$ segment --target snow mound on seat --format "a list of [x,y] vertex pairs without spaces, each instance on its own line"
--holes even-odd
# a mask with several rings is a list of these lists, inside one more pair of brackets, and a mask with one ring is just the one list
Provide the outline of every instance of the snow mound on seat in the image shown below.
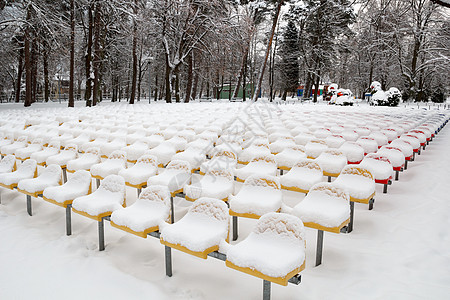
[[235,245],[231,246],[227,252],[227,260],[237,266],[254,270],[271,277],[283,277],[297,268],[301,267],[305,260],[305,252],[304,229],[302,221],[297,217],[281,213],[268,213],[260,218],[255,228],[245,240]]
[[50,186],[60,185],[61,179],[62,171],[60,166],[53,164],[46,167],[44,171],[37,178],[27,179],[21,180],[18,184],[18,188],[22,190],[26,191],[30,193],[34,193],[42,191],[46,188]]
[[68,200],[72,200],[78,197],[84,196],[88,193],[91,182],[91,174],[87,171],[83,170],[79,170],[74,173],[68,180],[64,185],[60,186],[49,187],[44,190],[43,195],[45,197],[60,203],[62,203]]
[[185,247],[192,251],[201,252],[214,246],[217,246],[228,237],[228,228],[229,218],[227,205],[222,201],[218,199],[204,197],[195,201],[185,216],[179,221],[173,224],[168,224],[163,227],[161,231],[161,239],[170,243],[180,245]]

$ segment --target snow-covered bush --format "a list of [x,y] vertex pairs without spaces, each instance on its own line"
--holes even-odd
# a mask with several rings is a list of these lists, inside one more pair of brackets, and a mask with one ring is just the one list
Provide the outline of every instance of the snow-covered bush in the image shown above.
[[383,91],[383,90],[380,83],[376,81],[375,81],[371,83],[370,89],[372,96],[370,101],[370,105],[381,106],[390,106],[394,107],[398,105],[402,97],[402,95],[400,91],[396,88],[395,87],[391,87],[388,91]]

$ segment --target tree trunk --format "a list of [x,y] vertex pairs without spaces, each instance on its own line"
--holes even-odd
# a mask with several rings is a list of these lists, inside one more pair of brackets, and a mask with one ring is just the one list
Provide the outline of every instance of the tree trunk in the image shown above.
[[318,93],[319,93],[320,76],[320,70],[319,70],[317,75],[316,76],[315,85],[315,89],[313,101],[314,103],[317,102]]
[[93,32],[94,24],[92,4],[89,4],[88,11],[88,32],[86,52],[85,61],[86,85],[85,92],[85,96],[86,106],[91,106],[92,104],[91,98],[92,94],[92,83],[91,70],[92,58],[93,36]]
[[47,50],[48,45],[44,45],[43,62],[44,83],[44,101],[47,102],[49,101],[50,94],[49,85],[49,79],[48,60],[48,48]]
[[96,0],[95,5],[94,30],[95,28],[94,47],[94,58],[93,62],[94,72],[93,97],[92,106],[96,106],[98,98],[100,87],[100,77],[99,79],[100,73],[100,35],[101,19],[100,21],[101,4],[100,0]]
[[[246,68],[249,50],[249,46],[247,46],[244,51],[244,54],[242,60],[239,76],[238,75],[236,86],[233,93],[232,98],[237,98],[238,96],[240,86],[242,79],[243,75],[244,77],[244,72]],[[230,88],[231,90],[231,87]]]
[[192,88],[193,80],[193,61],[192,54],[188,56],[188,67],[187,82],[186,87],[185,98],[184,102],[187,103],[191,102],[190,101]]
[[[31,106],[32,100],[32,72],[31,63],[30,50],[31,32],[30,24],[27,23],[25,28],[24,47],[25,64],[26,78],[26,88],[25,101],[24,106],[27,107]],[[31,3],[28,3],[27,8],[27,13],[26,18],[27,22],[31,21],[31,10],[32,8]]]
[[71,30],[70,35],[70,65],[69,92],[68,107],[74,107],[74,68],[75,36],[75,23],[74,12],[75,14],[74,0],[70,0],[70,26]]
[[258,81],[257,80],[257,85],[254,92],[252,101],[255,102],[258,98],[261,88],[264,74],[272,43],[278,21],[279,16],[282,5],[283,6],[284,2],[283,0],[279,0],[274,17],[273,18],[273,22],[270,36],[266,50],[264,61],[259,72]]
[[159,86],[158,85],[158,78],[159,76],[157,72],[156,73],[155,80],[154,95],[154,101],[157,101],[158,97]]
[[181,102],[180,95],[180,79],[179,72],[177,69],[175,72],[175,95],[176,103],[177,103]]
[[37,100],[37,66],[39,54],[38,42],[37,41],[36,36],[34,36],[31,46],[31,58],[32,78],[32,103],[35,103]]
[[166,103],[170,103],[172,102],[171,99],[171,71],[169,59],[169,56],[166,52],[165,54],[166,67],[165,74],[165,97]]
[[15,102],[18,103],[20,102],[21,84],[23,72],[23,62],[24,50],[21,46],[20,50],[19,48],[18,64],[17,78],[16,85],[15,98]]
[[[132,52],[132,61],[133,59],[132,66],[132,79],[131,94],[129,103],[134,105],[135,99],[136,88],[137,72],[137,56],[136,52],[137,44],[137,24],[135,19],[133,19],[133,31]],[[137,11],[137,0],[135,0],[133,11],[136,17]]]
[[197,72],[195,72],[194,81],[193,85],[192,96],[192,97],[194,101],[197,94],[197,90],[198,86],[199,76]]

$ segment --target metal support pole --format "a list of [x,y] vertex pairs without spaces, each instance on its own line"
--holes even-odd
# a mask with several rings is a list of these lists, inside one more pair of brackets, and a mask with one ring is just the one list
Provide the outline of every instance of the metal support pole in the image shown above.
[[280,176],[284,174],[284,170],[282,169],[280,169]]
[[72,234],[71,221],[71,209],[72,205],[70,204],[66,206],[66,235],[69,236]]
[[66,168],[63,168],[62,171],[63,179],[63,183],[66,183],[67,181],[67,173]]
[[383,193],[387,193],[388,184],[384,184]]
[[174,209],[173,198],[171,195],[170,199],[171,211],[171,223],[174,224]]
[[372,210],[374,205],[375,199],[373,198],[369,200],[369,210]]
[[0,205],[1,203],[1,192],[0,194]]
[[140,196],[141,192],[141,188],[138,188],[137,191],[138,198]]
[[98,222],[98,226],[99,242],[99,251],[101,251],[105,250],[104,230],[104,220],[102,217],[101,221]]
[[270,300],[271,292],[271,282],[266,280],[263,280],[263,300]]
[[316,258],[316,266],[320,265],[322,263],[322,259],[323,241],[323,236],[324,232],[322,230],[318,230],[317,241]]
[[331,176],[328,176],[328,182],[331,182]]
[[166,276],[171,277],[172,277],[172,263],[171,252],[171,248],[167,246],[165,246],[165,262],[166,272]]
[[404,169],[405,170],[407,170],[408,160],[405,160]]
[[97,190],[100,186],[100,179],[96,178],[96,180]]
[[397,170],[394,172],[396,173],[395,176],[395,181],[398,181],[399,179],[399,172],[401,171]]
[[232,223],[233,233],[233,241],[236,241],[238,237],[238,220],[237,216],[232,216],[232,221],[233,225]]
[[31,197],[30,195],[26,195],[27,203],[27,211],[30,217],[31,215],[32,217],[32,208]]
[[347,227],[347,233],[348,233],[352,232],[353,228],[354,216],[354,202],[352,201],[350,201],[350,221]]

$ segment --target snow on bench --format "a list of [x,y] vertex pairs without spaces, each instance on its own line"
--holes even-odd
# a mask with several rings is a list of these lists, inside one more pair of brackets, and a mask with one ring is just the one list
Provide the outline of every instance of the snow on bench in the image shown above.
[[342,151],[334,149],[327,149],[318,156],[315,160],[320,166],[323,172],[323,175],[328,177],[328,181],[331,182],[331,177],[337,177],[340,173],[347,163],[347,158]]
[[324,151],[328,149],[328,147],[325,140],[321,139],[314,138],[309,141],[305,146],[305,150],[307,155],[307,158],[311,159],[315,159],[316,158]]
[[18,159],[23,161],[30,158],[33,153],[40,151],[43,149],[43,142],[42,138],[35,138],[32,143],[27,145],[26,147],[18,149],[15,152],[15,157]]
[[383,193],[387,193],[387,186],[392,183],[392,176],[394,171],[392,165],[390,161],[386,156],[374,153],[369,153],[371,154],[366,155],[362,162],[358,165],[368,169],[371,173],[374,178],[376,183],[383,184],[384,186]]
[[11,154],[13,154],[14,155],[17,150],[24,148],[28,145],[27,140],[28,142],[28,137],[26,136],[20,136],[17,140],[12,143],[1,147],[0,150],[1,155],[4,156]]
[[79,170],[85,170],[90,171],[91,167],[95,164],[96,164],[100,163],[101,159],[100,154],[100,149],[97,147],[91,147],[86,150],[84,154],[80,155],[78,158],[68,161],[66,166],[67,172],[73,173]]
[[323,171],[318,163],[313,160],[309,159],[301,159],[295,164],[289,172],[281,176],[280,177],[281,188],[287,190],[304,193],[308,193],[311,187],[317,183],[321,182],[323,177]]
[[[285,170],[289,170],[294,166],[296,162],[302,159],[306,158],[306,155],[304,146],[299,145],[295,145],[295,146],[286,147],[284,150],[274,156],[277,162],[278,168],[279,169],[283,171]],[[279,172],[282,174],[283,176],[283,172]]]
[[37,164],[41,166],[45,166],[46,162],[47,159],[52,156],[57,155],[60,151],[60,143],[59,141],[51,140],[53,141],[49,142],[48,146],[44,148],[40,151],[35,152],[31,154],[30,158],[36,160]]
[[306,227],[314,228],[318,230],[316,261],[316,266],[321,264],[322,259],[323,237],[323,231],[327,231],[335,233],[340,233],[343,228],[350,222],[350,197],[346,191],[329,183],[318,183],[312,187],[307,196],[293,208],[293,214],[301,219]]
[[143,190],[134,204],[128,207],[115,210],[111,215],[111,224],[112,226],[141,237],[146,238],[150,232],[158,231],[161,224],[169,221],[170,213],[170,193],[166,186],[149,186]]
[[274,154],[267,154],[254,156],[249,163],[243,167],[239,169],[235,169],[236,180],[239,182],[244,182],[249,176],[257,174],[262,175],[266,175],[275,176],[277,171],[277,165]]
[[233,170],[236,168],[237,164],[237,158],[235,153],[231,151],[221,149],[216,152],[212,159],[201,164],[200,169],[200,174],[203,175],[207,172],[211,170]]
[[172,197],[173,197],[178,193],[182,192],[184,186],[190,183],[191,177],[191,168],[188,162],[179,160],[172,160],[167,166],[164,171],[157,175],[150,177],[147,182],[147,186],[156,185],[160,185],[167,186],[170,192]]
[[189,201],[195,201],[202,197],[207,197],[219,199],[227,201],[234,189],[234,178],[233,173],[229,170],[210,170],[198,181],[189,185],[184,186],[183,190],[185,195],[185,199]]
[[125,184],[128,186],[133,187],[138,189],[138,191],[147,185],[147,180],[152,176],[156,175],[158,171],[158,165],[157,158],[152,155],[146,154],[138,158],[135,165],[127,169],[122,169],[117,173],[125,179]]
[[126,152],[119,150],[114,150],[109,156],[107,160],[91,166],[90,172],[92,175],[92,177],[101,180],[105,178],[110,175],[117,175],[120,171],[126,167]]

